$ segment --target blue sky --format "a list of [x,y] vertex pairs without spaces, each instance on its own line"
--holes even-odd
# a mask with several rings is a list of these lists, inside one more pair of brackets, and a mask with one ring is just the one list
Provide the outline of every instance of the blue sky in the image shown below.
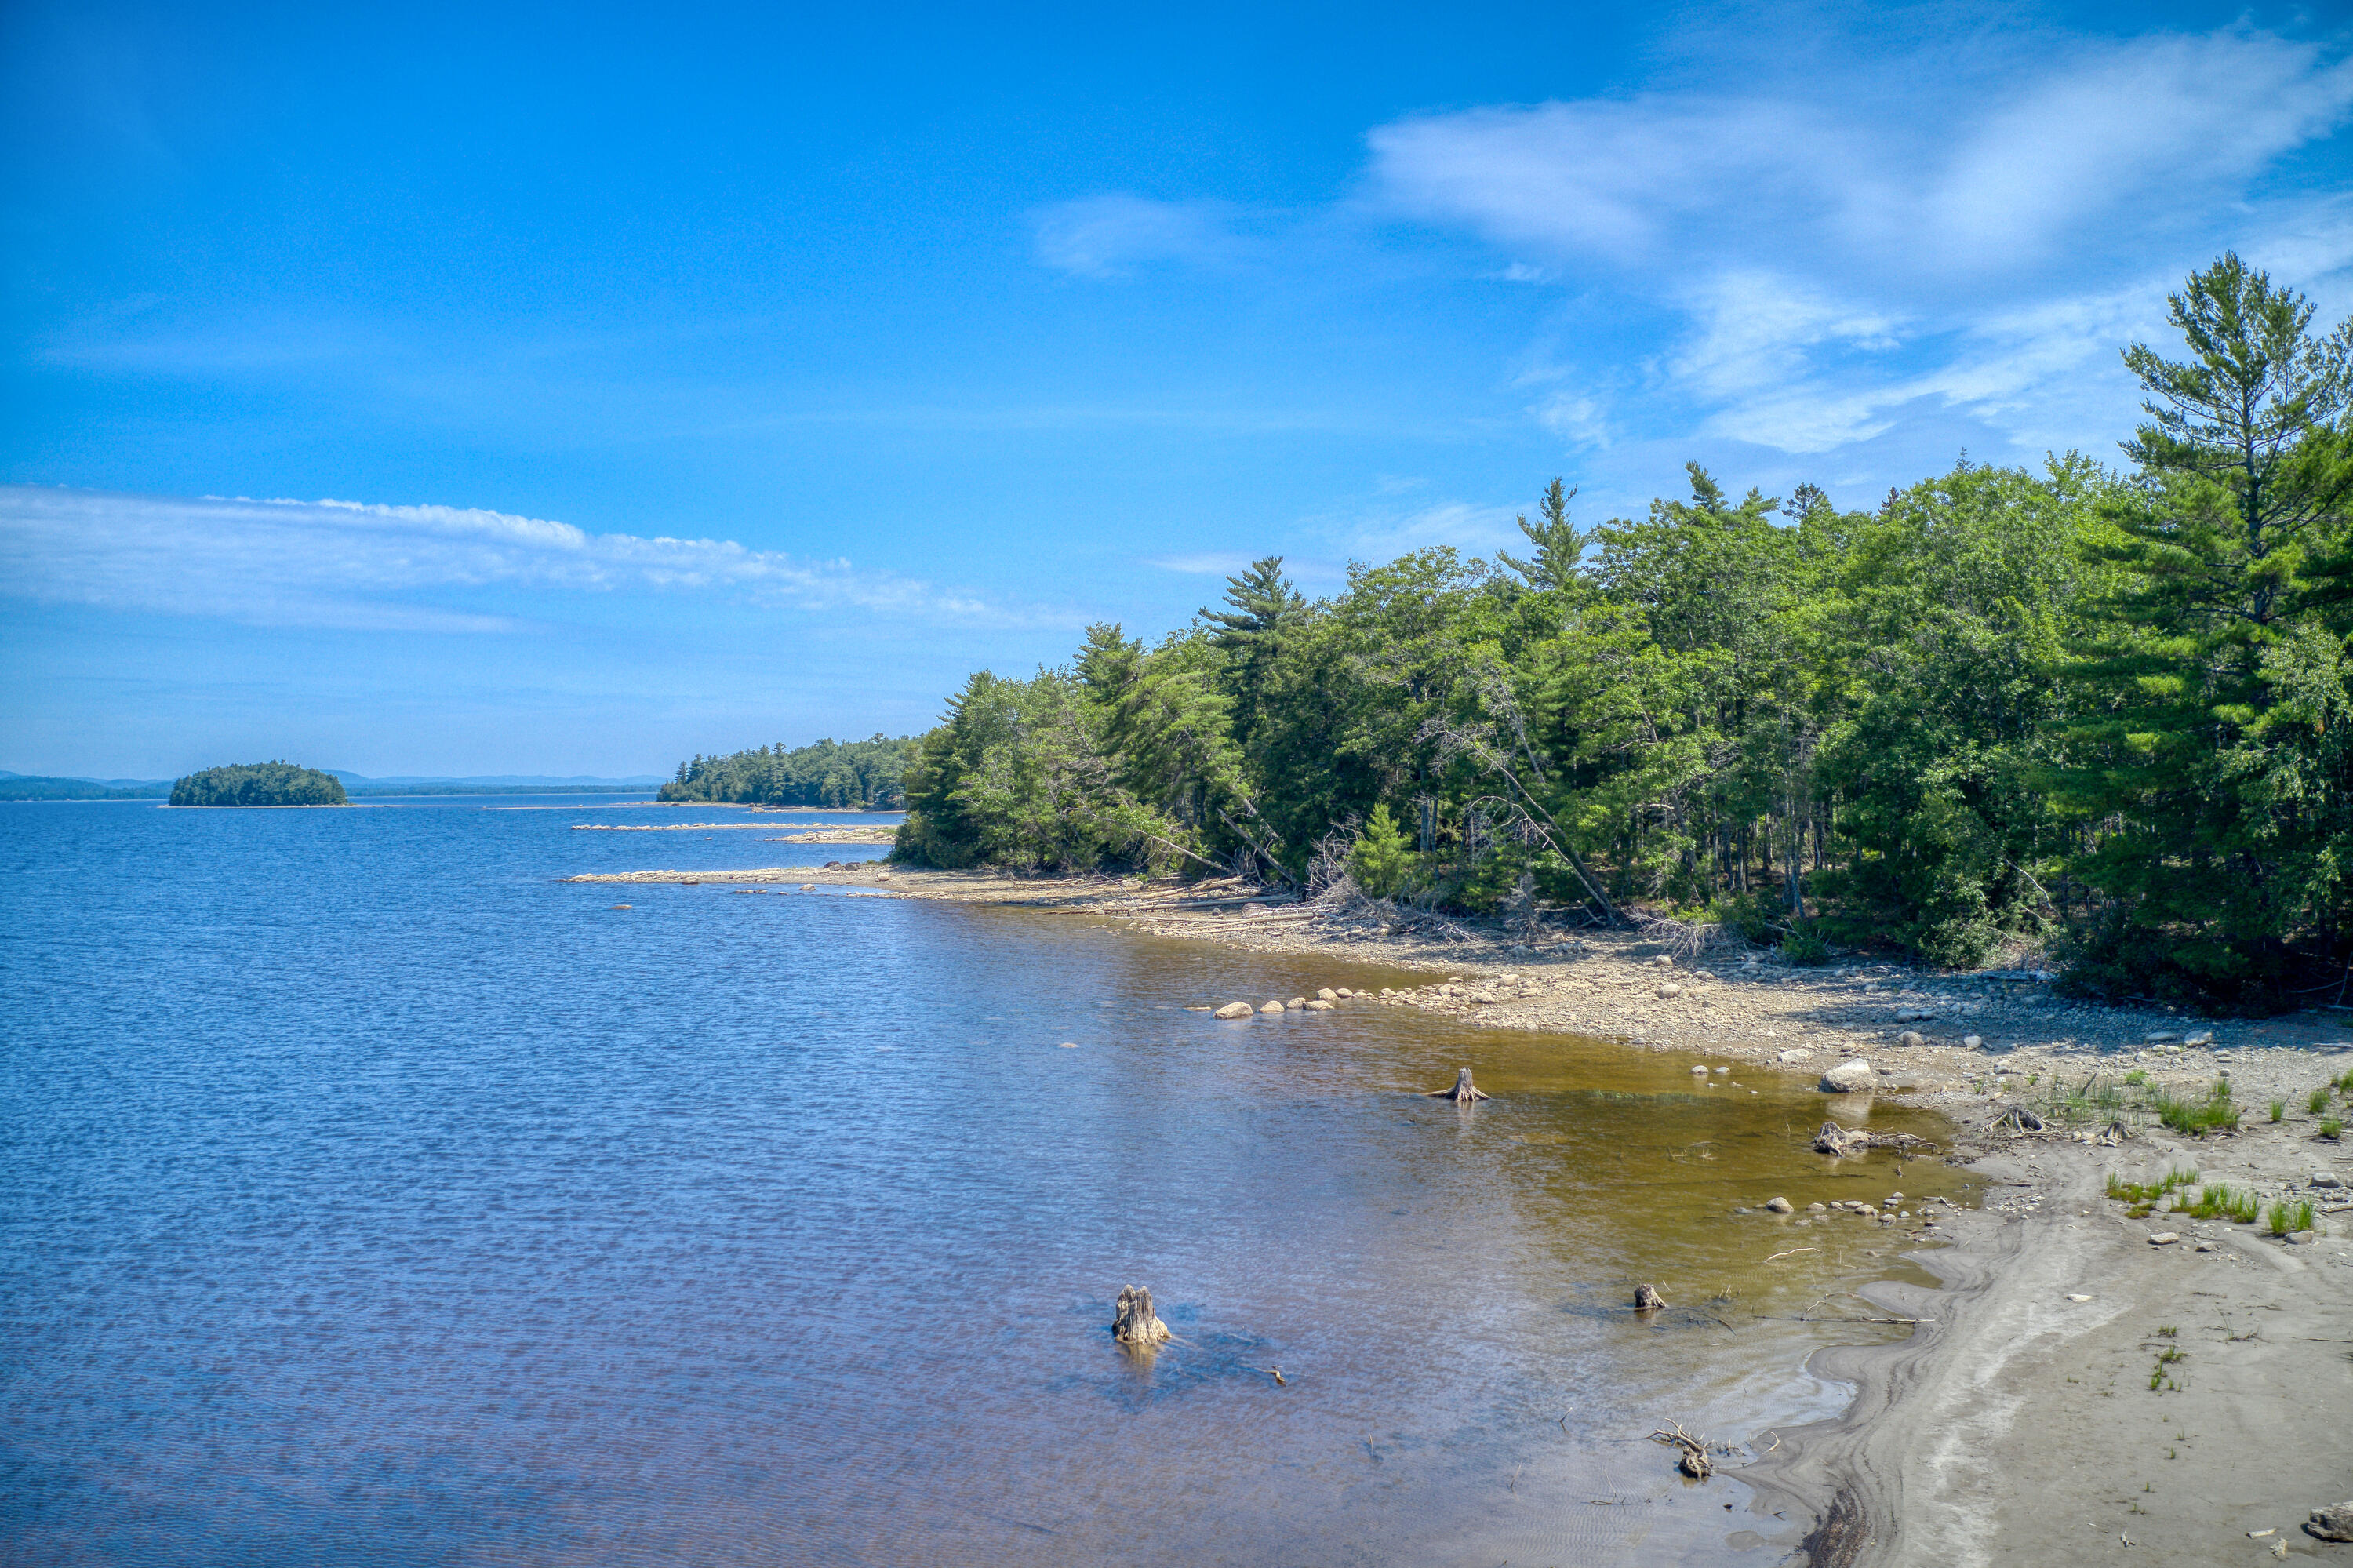
[[1094,8],[848,14],[771,7],[47,5],[0,9],[0,216],[7,235],[0,399],[0,768],[144,777],[269,754],[370,772],[663,772],[690,752],[924,726],[968,670],[1058,661],[1095,618],[1154,635],[1185,620],[1248,556],[1281,552],[1312,590],[1359,560],[1438,542],[1492,551],[1555,473],[1582,486],[1580,520],[1640,511],[1696,457],[1733,488],[1816,482],[1859,506],[1955,459],[2024,462],[2073,446],[2110,458],[2137,401],[2116,350],[2162,332],[2163,291],[2228,246],[2307,290],[2332,321],[2353,308],[2353,18],[2340,6],[1256,6],[1140,20]]

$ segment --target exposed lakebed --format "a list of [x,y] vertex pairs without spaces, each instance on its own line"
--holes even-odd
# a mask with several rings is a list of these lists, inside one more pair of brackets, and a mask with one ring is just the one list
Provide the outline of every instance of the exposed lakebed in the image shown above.
[[[663,822],[605,798],[589,816],[453,800],[349,811],[193,813],[113,803],[0,808],[6,882],[6,1245],[0,1256],[0,1514],[25,1561],[48,1563],[1167,1563],[1773,1562],[1738,1483],[1684,1484],[1646,1433],[1668,1422],[1731,1440],[1835,1411],[1843,1393],[1799,1371],[1812,1345],[1904,1330],[1793,1319],[1873,1314],[1839,1293],[1896,1265],[1900,1239],[1869,1222],[1733,1214],[1763,1201],[1968,1195],[1967,1174],[1934,1160],[1824,1161],[1805,1146],[1831,1105],[1804,1084],[1735,1072],[1699,1088],[1690,1063],[1572,1035],[1496,1031],[1374,1005],[1219,1023],[1186,1004],[1424,980],[1429,976],[1134,935],[1086,918],[828,892],[745,896],[702,887],[562,885],[562,875],[646,864],[640,835],[570,832],[574,821]],[[1140,1364],[1109,1340],[1110,1298],[1126,1282],[1150,1285],[1179,1342]],[[743,834],[670,832],[663,864],[740,864]],[[1421,1097],[1467,1063],[1495,1100],[1466,1109]],[[1940,1137],[1933,1117],[1883,1105],[1871,1125]],[[762,844],[776,864],[880,852]],[[1648,1322],[1621,1308],[1642,1279],[1673,1304]]]

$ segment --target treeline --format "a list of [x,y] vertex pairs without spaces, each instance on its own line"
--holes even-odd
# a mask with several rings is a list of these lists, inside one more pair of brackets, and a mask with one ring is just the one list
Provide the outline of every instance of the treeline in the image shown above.
[[780,743],[722,757],[697,757],[681,764],[674,780],[662,786],[658,796],[662,800],[694,800],[896,810],[905,803],[901,779],[914,742],[910,738],[892,739],[878,734],[868,740],[842,743],[828,739],[789,751]]
[[1021,680],[976,673],[913,749],[897,857],[936,865],[1233,869],[1301,885],[1348,874],[1368,892],[1532,919],[1546,906],[1615,921],[1628,905],[1729,923],[1807,961],[1834,944],[1895,944],[1944,965],[1978,964],[2008,939],[2051,942],[2087,988],[2267,1010],[2342,977],[2353,941],[2353,794],[2348,774],[2347,633],[2353,629],[2347,328],[2317,335],[2307,302],[2228,255],[2171,299],[2188,358],[2126,351],[2149,397],[2120,469],[2071,453],[2036,472],[1968,463],[1852,512],[1807,485],[1785,499],[1730,493],[1694,464],[1688,497],[1583,529],[1557,481],[1523,527],[1527,548],[1483,561],[1438,548],[1351,570],[1341,592],[1310,602],[1266,559],[1229,581],[1224,605],[1151,646],[1099,624],[1070,663]]
[[249,765],[231,765],[201,770],[175,780],[167,803],[177,806],[264,807],[348,804],[345,789],[333,775],[280,760]]

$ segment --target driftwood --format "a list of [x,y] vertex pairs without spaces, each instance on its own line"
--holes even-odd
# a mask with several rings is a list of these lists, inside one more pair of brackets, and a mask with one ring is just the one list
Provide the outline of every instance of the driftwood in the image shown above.
[[1427,1097],[1435,1097],[1463,1104],[1490,1099],[1490,1096],[1475,1088],[1472,1082],[1472,1071],[1469,1066],[1460,1068],[1455,1084],[1448,1089],[1431,1092]]
[[1995,1128],[2013,1131],[2042,1131],[2046,1127],[2043,1119],[2031,1108],[2020,1104],[2012,1104],[2005,1107],[1993,1125]]
[[1877,1133],[1859,1128],[1843,1128],[1834,1121],[1825,1121],[1811,1145],[1815,1152],[1844,1157],[1857,1155],[1873,1148],[1892,1148],[1905,1150],[1918,1150],[1933,1153],[1936,1148],[1935,1144],[1909,1134],[1890,1132]]
[[1647,1283],[1639,1284],[1634,1294],[1634,1308],[1638,1311],[1651,1311],[1663,1308],[1669,1306],[1653,1285]]
[[1677,1424],[1670,1430],[1657,1430],[1651,1435],[1652,1440],[1674,1446],[1681,1451],[1678,1467],[1682,1473],[1695,1479],[1706,1479],[1712,1472],[1713,1466],[1704,1439],[1692,1437]]
[[1172,1333],[1155,1315],[1149,1287],[1123,1287],[1116,1300],[1114,1323],[1112,1327],[1115,1338],[1124,1344],[1138,1346],[1155,1346],[1171,1339]]

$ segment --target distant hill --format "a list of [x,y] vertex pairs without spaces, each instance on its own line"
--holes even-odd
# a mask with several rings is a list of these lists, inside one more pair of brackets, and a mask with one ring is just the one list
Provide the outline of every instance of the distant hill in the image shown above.
[[169,800],[174,807],[264,807],[343,805],[349,803],[343,783],[331,774],[279,760],[248,765],[229,765],[201,770],[174,781]]
[[173,786],[173,780],[111,779],[102,780],[71,777],[27,776],[0,769],[0,800],[52,800],[159,799],[168,797]]

